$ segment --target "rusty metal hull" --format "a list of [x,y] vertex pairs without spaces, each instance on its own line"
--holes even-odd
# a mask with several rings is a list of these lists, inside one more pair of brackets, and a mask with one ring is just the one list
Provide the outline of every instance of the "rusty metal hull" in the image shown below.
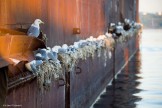
[[[34,0],[34,2],[30,2],[29,0],[13,0],[15,1],[9,0],[1,0],[0,3],[0,27],[11,28],[17,29],[18,28],[29,28],[30,24],[36,19],[39,18],[46,23],[40,27],[45,34],[47,34],[48,40],[48,41],[47,45],[51,47],[55,45],[61,45],[65,43],[67,44],[71,44],[75,41],[77,41],[80,39],[84,39],[90,36],[94,36],[96,37],[99,35],[104,34],[107,29],[109,23],[113,22],[114,23],[118,22],[123,20],[123,18],[128,18],[132,20],[136,20],[136,16],[138,16],[138,9],[136,12],[136,7],[137,9],[139,8],[135,5],[139,3],[137,2],[136,4],[136,0],[50,0],[46,1],[42,0]],[[76,34],[78,35],[73,34],[73,28],[80,28],[81,32],[81,34]],[[19,5],[16,4],[19,3]]]
[[64,86],[60,87],[57,87],[57,84],[53,83],[52,84],[51,89],[43,93],[40,91],[37,83],[36,79],[35,79],[31,81],[22,85],[19,85],[19,87],[14,88],[8,91],[8,92],[5,104],[3,105],[10,105],[14,107],[14,104],[16,107],[16,105],[23,108],[65,108],[65,95]]
[[39,48],[44,48],[46,47],[44,43],[40,40],[34,37],[29,36],[25,35],[9,35],[5,36],[0,36],[0,60],[1,58],[0,64],[0,68],[5,66],[6,63],[6,65],[9,64],[14,64],[12,60],[13,59],[15,59],[21,61],[29,61],[33,60],[33,51]]
[[138,36],[134,36],[125,43],[124,44],[118,43],[117,43],[115,51],[115,66],[114,64],[113,57],[107,61],[107,66],[105,67],[103,66],[104,62],[102,61],[104,61],[102,57],[101,58],[95,57],[95,59],[94,60],[90,59],[86,61],[81,61],[78,66],[82,68],[82,72],[80,74],[72,73],[71,72],[70,79],[70,108],[82,108],[83,105],[84,107],[85,108],[89,108],[90,106],[95,100],[99,94],[110,81],[113,77],[113,70],[115,67],[115,73],[119,72],[120,70],[129,59],[138,49]]
[[[99,35],[104,34],[107,29],[108,24],[112,22],[116,22],[121,21],[126,18],[133,20],[137,17],[138,11],[135,15],[134,13],[136,9],[135,4],[136,0],[46,0],[33,0],[33,3],[29,0],[0,0],[0,27],[17,29],[22,28],[27,29],[35,19],[39,18],[46,23],[41,27],[42,31],[47,35],[48,41],[47,46],[52,47],[56,45],[68,44],[68,45],[72,44],[76,41],[92,36],[96,37]],[[113,57],[107,61],[107,65],[104,69],[104,59],[96,57],[92,60],[90,57],[87,61],[80,61],[79,66],[82,70],[81,74],[70,73],[70,94],[69,101],[72,108],[76,108],[84,106],[85,108],[89,106],[94,100],[107,82],[112,78],[113,62]],[[30,82],[11,90],[7,96],[6,104],[20,104],[24,107],[37,108],[65,108],[65,91],[65,87],[60,88],[56,88],[52,84],[52,90],[46,95],[40,96],[37,89],[36,80]],[[117,61],[116,65],[117,64],[122,64],[124,63],[123,59],[125,54],[128,59],[130,51],[122,49],[120,55],[116,53],[117,58],[123,61]],[[76,35],[72,33],[73,28],[80,28],[81,34]],[[0,61],[1,65],[0,68],[8,65],[6,61]],[[12,53],[15,57],[20,56],[13,53],[18,52],[20,50],[16,50]],[[21,47],[18,43],[15,45]],[[116,68],[119,69],[120,65]],[[39,101],[39,98],[43,102]],[[121,56],[121,58],[118,57]]]
[[[105,68],[104,65],[104,57],[98,58],[100,57],[95,56],[94,59],[90,58],[88,60],[84,61],[80,61],[78,65],[81,69],[81,72],[71,72],[70,75],[69,79],[70,85],[70,92],[66,92],[65,86],[60,87],[58,88],[54,82],[50,85],[52,85],[51,89],[44,94],[40,94],[42,93],[38,90],[36,79],[29,81],[26,83],[15,88],[10,89],[8,92],[5,105],[19,105],[23,107],[24,108],[30,108],[28,107],[35,108],[53,108],[53,106],[56,108],[65,108],[67,104],[66,98],[70,100],[69,102],[70,108],[82,108],[83,105],[85,108],[89,108],[99,94],[107,84],[113,77],[113,72],[114,68],[116,74],[128,60],[138,49],[139,36],[135,36],[131,38],[128,41],[123,44],[119,43],[118,42],[115,49],[115,53],[111,55],[113,56],[107,61],[107,64]],[[65,95],[65,93],[70,93],[69,96],[68,98],[65,96],[68,96],[67,94]],[[115,56],[115,63],[114,60],[114,54]]]

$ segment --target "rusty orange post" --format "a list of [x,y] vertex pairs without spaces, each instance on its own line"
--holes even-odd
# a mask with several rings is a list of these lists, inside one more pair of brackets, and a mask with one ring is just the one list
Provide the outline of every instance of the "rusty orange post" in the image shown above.
[[136,0],[136,22],[139,22],[139,0]]

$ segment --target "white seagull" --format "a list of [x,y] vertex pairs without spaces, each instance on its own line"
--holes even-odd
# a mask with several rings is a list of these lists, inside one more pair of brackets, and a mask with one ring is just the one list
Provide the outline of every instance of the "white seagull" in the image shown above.
[[30,36],[38,37],[40,33],[40,24],[44,24],[45,23],[40,20],[40,19],[36,19],[33,24],[32,24],[28,30],[27,35]]

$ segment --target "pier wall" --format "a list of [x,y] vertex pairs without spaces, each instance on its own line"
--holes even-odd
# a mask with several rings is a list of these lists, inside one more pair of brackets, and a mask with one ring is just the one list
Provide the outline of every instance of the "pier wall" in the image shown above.
[[[109,23],[114,22],[123,21],[124,18],[128,18],[131,20],[136,20],[137,13],[135,13],[136,7],[136,0],[32,0],[32,2],[29,0],[0,0],[0,27],[4,28],[21,29],[27,29],[31,24],[34,20],[38,18],[45,22],[45,24],[41,26],[43,32],[47,35],[48,41],[47,46],[52,47],[56,45],[68,44],[69,45],[81,39],[85,39],[90,36],[96,37],[106,32]],[[77,72],[70,73],[70,98],[69,96],[70,101],[67,102],[66,95],[66,86],[57,87],[53,82],[50,90],[44,94],[41,94],[37,87],[37,83],[36,78],[30,81],[22,84],[17,87],[7,90],[7,93],[5,105],[22,105],[23,108],[63,108],[70,103],[71,108],[78,108],[84,106],[85,108],[90,106],[91,104],[109,81],[111,80],[112,76],[112,70],[114,69],[113,60],[114,55],[112,52],[112,56],[109,60],[108,58],[106,67],[104,67],[104,58],[100,56],[100,58],[95,55],[94,59],[90,58],[85,61],[80,61],[77,67],[81,68],[81,73],[75,73]],[[135,39],[131,38],[124,46],[117,44],[115,52],[115,56],[116,60],[115,65],[116,73],[125,62],[136,49],[134,46]],[[80,28],[81,32],[80,34],[73,34],[73,28]]]
[[[127,42],[123,43],[118,42],[116,45],[115,52],[112,53],[112,57],[107,61],[107,65],[105,68],[103,65],[104,63],[102,58],[99,58],[95,57],[97,62],[92,62],[94,61],[93,59],[89,59],[89,60],[85,62],[81,62],[78,66],[79,66],[82,68],[82,72],[79,74],[77,74],[71,73],[70,80],[70,108],[82,108],[83,105],[85,108],[89,108],[91,104],[95,101],[97,97],[102,91],[106,85],[110,82],[113,77],[114,73],[112,72],[118,73],[129,59],[133,56],[138,49],[139,35],[131,37]],[[86,67],[82,67],[82,66],[86,64]],[[115,58],[114,60],[114,56],[115,54]],[[114,61],[115,59],[115,63]],[[89,65],[88,63],[89,61]],[[115,72],[114,70],[115,68]]]
[[[32,2],[28,0],[1,0],[0,3],[0,27],[6,28],[19,29],[21,28],[26,29],[30,26],[33,21],[38,18],[42,20],[46,24],[42,25],[41,26],[42,30],[46,35],[47,33],[48,41],[47,45],[51,47],[55,45],[61,45],[65,43],[67,44],[71,44],[76,41],[87,38],[87,37],[92,36],[96,37],[101,34],[104,34],[107,29],[109,23],[115,23],[119,21],[123,21],[124,18],[127,18],[131,20],[136,20],[137,13],[135,13],[136,11],[136,0],[33,0]],[[73,28],[80,28],[81,32],[80,34],[73,34]]]
[[13,88],[9,90],[8,90],[5,104],[3,105],[14,107],[19,106],[17,107],[28,108],[65,108],[65,88],[64,86],[58,87],[56,83],[55,85],[55,82],[52,83],[50,89],[42,93],[39,88],[38,85],[37,80],[35,79],[23,84],[22,84],[17,87]]

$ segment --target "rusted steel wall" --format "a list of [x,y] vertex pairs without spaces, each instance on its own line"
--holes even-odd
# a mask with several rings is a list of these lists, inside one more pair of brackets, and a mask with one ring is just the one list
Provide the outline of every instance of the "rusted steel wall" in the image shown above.
[[[15,29],[20,28],[28,28],[31,23],[37,18],[39,18],[46,23],[41,26],[43,32],[47,34],[48,40],[48,46],[53,47],[54,45],[71,44],[75,41],[86,38],[92,35],[96,37],[101,34],[104,34],[107,29],[108,23],[113,22],[123,21],[124,18],[128,18],[135,21],[134,11],[136,10],[135,1],[137,0],[31,0],[0,0],[0,27],[11,28]],[[113,61],[112,58],[107,61],[107,65],[104,69],[104,58],[95,57],[95,59],[89,59],[86,61],[80,61],[79,65],[82,70],[82,74],[77,74],[71,73],[71,84],[70,88],[71,92],[71,106],[75,108],[79,107],[84,104],[88,106],[94,99],[113,75],[111,71],[113,67],[112,65]],[[24,106],[31,106],[35,107],[40,108],[40,103],[39,99],[42,98],[42,108],[45,107],[52,108],[54,104],[55,108],[63,108],[65,104],[64,98],[64,87],[57,89],[53,85],[50,92],[43,96],[38,95],[36,85],[36,81],[33,81],[13,90],[8,94],[7,99],[7,103],[14,103],[18,104],[20,103]],[[116,53],[117,58],[120,62],[124,63],[124,61],[120,61],[125,57],[121,55],[127,54],[128,50],[124,50],[118,45],[120,54]],[[81,28],[81,34],[75,35],[73,33],[73,28]],[[118,58],[120,56],[123,58]]]
[[50,90],[42,92],[43,91],[38,90],[39,88],[36,80],[33,80],[29,82],[12,89],[8,91],[8,93],[5,104],[3,104],[9,107],[9,104],[11,107],[15,107],[17,106],[23,108],[64,108],[65,106],[65,87],[58,87],[57,84],[52,83],[52,87],[51,85]]
[[[71,44],[75,41],[88,37],[92,35],[96,37],[100,34],[104,34],[107,28],[108,23],[122,21],[123,18],[135,19],[135,13],[136,5],[135,7],[136,1],[137,0],[32,0],[32,2],[29,0],[1,0],[0,3],[0,27],[12,28],[16,29],[17,28],[28,28],[31,23],[37,18],[39,18],[45,22],[45,25],[42,25],[43,32],[47,34],[48,40],[48,46],[61,45],[64,43]],[[82,33],[78,35],[74,35],[72,31],[73,29],[74,28],[80,28]]]
[[[71,44],[75,41],[81,38],[85,38],[91,35],[96,36],[100,35],[98,34],[103,34],[105,30],[105,21],[104,4],[105,0],[45,0],[33,0],[32,2],[28,0],[4,0],[0,2],[0,24],[2,27],[6,27],[17,28],[22,26],[23,28],[27,28],[34,20],[34,19],[38,18],[42,19],[45,23],[46,24],[42,26],[43,32],[47,34],[48,40],[48,46],[53,46],[57,44],[61,45],[64,43]],[[73,35],[72,29],[77,27],[81,29],[81,34],[77,36],[78,35]]]
[[[113,76],[113,65],[114,61],[113,60],[114,54],[112,54],[112,57],[107,61],[107,65],[108,66],[104,67],[104,58],[102,54],[101,56],[102,58],[95,57],[95,59],[88,59],[88,60],[84,62],[80,62],[78,65],[82,70],[81,74],[71,73],[70,80],[70,104],[71,108],[82,108],[83,105],[85,108],[89,108],[91,104],[92,104],[99,94],[111,79]],[[135,37],[132,37],[126,42],[122,44],[118,42],[115,49],[115,72],[118,72],[124,65],[128,60],[138,49],[138,47],[137,47],[139,43],[138,36],[133,36]],[[98,62],[93,62],[96,61]]]
[[[102,90],[104,86],[109,82],[112,77],[113,63],[113,58],[110,58],[107,62],[107,64],[105,68],[104,65],[104,56],[102,52],[101,57],[97,57],[97,53],[94,59],[90,58],[87,60],[83,62],[81,61],[78,65],[82,70],[80,74],[77,74],[73,72],[71,72],[70,81],[70,108],[82,108],[83,106],[86,108],[88,108],[99,94]],[[95,62],[96,61],[98,62]]]
[[136,21],[139,22],[139,0],[136,0]]

